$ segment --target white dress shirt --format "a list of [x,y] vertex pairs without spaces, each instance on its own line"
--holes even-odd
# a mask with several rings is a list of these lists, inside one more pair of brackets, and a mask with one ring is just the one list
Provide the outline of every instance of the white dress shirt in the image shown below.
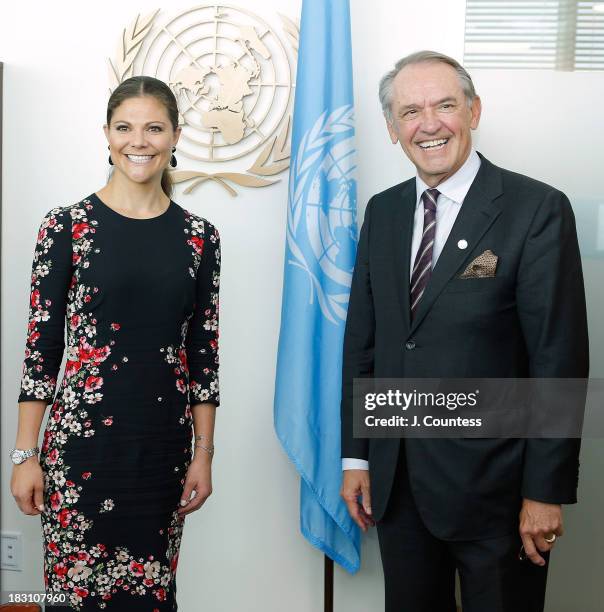
[[[479,170],[481,162],[476,150],[472,149],[468,157],[460,169],[453,175],[436,187],[440,193],[437,200],[436,215],[436,230],[433,248],[432,268],[435,264],[442,251],[466,196]],[[431,188],[416,174],[416,201],[409,267],[410,279],[423,232],[424,211],[421,197],[425,190]],[[357,469],[368,470],[369,466],[368,461],[355,458],[342,458],[342,470]]]

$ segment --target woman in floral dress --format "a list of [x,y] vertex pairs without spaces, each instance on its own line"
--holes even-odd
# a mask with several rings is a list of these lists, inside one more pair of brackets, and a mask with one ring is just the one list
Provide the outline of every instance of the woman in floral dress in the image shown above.
[[[149,77],[133,77],[117,87],[109,100],[105,130],[114,171],[106,187],[73,205],[51,210],[44,218],[38,236],[33,265],[29,323],[21,390],[12,492],[21,510],[30,515],[41,514],[44,540],[44,575],[47,593],[64,597],[66,609],[160,612],[177,610],[175,576],[185,515],[199,508],[210,493],[215,409],[219,402],[217,373],[219,238],[213,225],[173,203],[167,166],[177,164],[173,154],[180,132],[176,99],[165,83]],[[52,403],[38,460],[36,446],[45,408]],[[67,359],[63,377],[55,397],[56,379],[63,356]]]

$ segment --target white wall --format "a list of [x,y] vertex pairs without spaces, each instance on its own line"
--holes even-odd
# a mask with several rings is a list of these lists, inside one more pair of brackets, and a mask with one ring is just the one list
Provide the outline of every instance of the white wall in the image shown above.
[[[279,318],[286,201],[286,176],[278,185],[262,190],[245,190],[235,199],[213,183],[175,200],[216,223],[224,240],[221,303],[221,380],[223,393],[216,433],[215,493],[205,507],[187,520],[178,577],[179,601],[183,612],[322,611],[322,557],[298,533],[298,477],[277,444],[272,427],[272,392]],[[159,5],[149,0],[106,0],[102,3],[69,2],[29,2],[0,8],[0,61],[5,61],[2,290],[2,458],[13,445],[16,422],[15,402],[26,326],[28,283],[35,233],[43,214],[55,205],[71,203],[99,188],[105,180],[107,149],[101,130],[107,94],[106,58],[113,55],[118,32],[137,14],[152,11]],[[602,251],[595,250],[596,204],[604,204],[604,158],[596,139],[604,133],[604,120],[596,102],[604,98],[603,74],[482,71],[472,72],[485,109],[476,141],[479,150],[495,163],[554,184],[567,192],[582,223],[594,376],[603,376],[603,326],[597,326],[596,314],[602,312]],[[359,215],[369,195],[413,174],[401,150],[390,146],[378,106],[376,94],[379,77],[397,58],[420,48],[434,48],[462,58],[464,0],[433,0],[427,3],[351,0],[359,158]],[[604,540],[600,518],[604,500],[598,472],[604,464],[604,454],[600,439],[584,443],[579,506],[566,510],[567,535],[558,544],[551,568],[547,611],[600,611],[596,590],[604,568]],[[42,588],[39,520],[18,514],[9,491],[10,463],[2,459],[1,529],[24,533],[26,570],[2,573],[3,590]],[[365,612],[382,609],[383,589],[376,534],[365,538],[362,572],[354,578],[336,569],[336,612]],[[277,11],[293,17],[299,14],[300,1],[257,0],[249,9],[272,21]],[[195,4],[178,1],[162,9],[169,14]]]

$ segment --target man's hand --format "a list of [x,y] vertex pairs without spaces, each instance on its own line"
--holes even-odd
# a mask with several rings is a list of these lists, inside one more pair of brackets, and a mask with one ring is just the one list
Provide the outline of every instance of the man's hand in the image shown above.
[[367,531],[369,527],[375,524],[372,518],[369,471],[365,470],[352,469],[343,471],[343,480],[340,494],[347,506],[350,515],[363,532]]
[[547,552],[553,548],[555,542],[546,540],[552,540],[553,536],[559,537],[563,535],[562,512],[561,506],[557,504],[550,504],[527,499],[523,499],[523,503],[521,508],[519,530],[526,556],[536,565],[544,566],[546,562],[538,551]]

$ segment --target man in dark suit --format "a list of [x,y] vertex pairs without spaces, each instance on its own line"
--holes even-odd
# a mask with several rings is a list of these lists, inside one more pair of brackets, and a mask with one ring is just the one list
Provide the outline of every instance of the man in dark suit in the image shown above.
[[386,612],[455,612],[454,573],[459,572],[463,612],[535,612],[543,610],[549,552],[563,532],[561,505],[577,502],[579,439],[364,439],[352,437],[352,384],[354,378],[586,378],[588,374],[588,343],[583,279],[573,214],[567,197],[553,187],[495,166],[472,148],[471,131],[478,126],[482,107],[469,75],[454,59],[432,52],[420,52],[404,58],[381,80],[380,96],[392,144],[399,143],[417,170],[417,176],[374,196],[367,206],[352,284],[344,347],[342,410],[343,497],[353,518],[364,531],[376,522],[385,578]]

